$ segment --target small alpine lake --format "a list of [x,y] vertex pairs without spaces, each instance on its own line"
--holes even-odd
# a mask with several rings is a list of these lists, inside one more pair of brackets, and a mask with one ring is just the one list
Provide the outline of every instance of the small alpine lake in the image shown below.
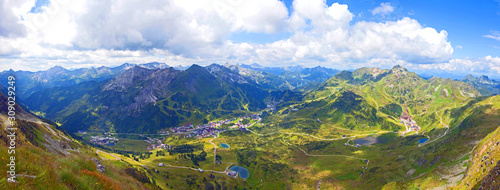
[[232,171],[234,171],[238,173],[240,178],[245,179],[249,177],[249,172],[246,168],[239,166],[233,166],[229,169]]
[[230,148],[230,146],[228,144],[224,143],[220,143],[220,146],[224,148]]
[[421,144],[426,142],[430,139],[427,138],[422,139],[418,140],[418,144],[419,143]]
[[356,139],[353,140],[354,143],[366,146],[371,145],[378,143],[378,137],[372,136],[367,136],[362,138]]

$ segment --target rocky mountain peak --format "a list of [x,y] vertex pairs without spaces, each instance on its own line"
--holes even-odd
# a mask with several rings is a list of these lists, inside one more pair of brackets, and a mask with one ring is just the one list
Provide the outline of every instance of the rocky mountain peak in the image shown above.
[[398,65],[395,65],[391,70],[391,71],[396,72],[407,72],[408,70],[402,66]]
[[206,67],[205,67],[209,72],[213,74],[213,73],[217,72],[222,71],[225,67],[222,66],[214,63],[210,65]]
[[68,70],[60,66],[55,66],[47,70],[47,74],[51,75],[52,74],[58,74],[62,72],[68,71]]
[[474,81],[477,79],[471,74],[469,74],[462,79],[464,81],[468,80],[469,81]]
[[490,80],[488,77],[488,76],[483,75],[479,77],[478,78],[479,82],[485,84],[494,84],[494,81]]
[[135,66],[125,71],[114,78],[104,85],[103,89],[104,91],[109,90],[125,91],[126,89],[132,85],[134,80],[144,80],[148,77],[149,77],[153,70],[152,70],[137,66]]

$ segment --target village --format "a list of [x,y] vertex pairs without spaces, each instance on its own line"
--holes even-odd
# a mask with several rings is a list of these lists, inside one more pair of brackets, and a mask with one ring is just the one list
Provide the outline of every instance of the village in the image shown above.
[[[246,131],[248,126],[249,127],[253,124],[250,122],[245,124],[241,123],[246,119],[254,121],[261,121],[260,117],[262,113],[253,114],[238,118],[220,120],[207,123],[195,126],[190,123],[180,126],[168,129],[161,130],[156,133],[162,135],[175,135],[181,138],[194,138],[198,139],[210,137],[217,137],[219,133],[226,131],[233,130],[237,130]],[[110,146],[113,146],[119,142],[119,139],[114,137],[107,133],[103,135],[90,136],[89,142],[94,144]],[[172,146],[167,144],[163,144],[165,137],[159,138],[146,137],[147,139],[143,141],[150,145],[147,146],[147,150],[164,149],[172,149]],[[78,134],[82,135],[86,135],[92,133],[103,133],[99,131],[78,131]],[[145,135],[139,134],[140,137],[145,137]],[[222,125],[227,125],[223,128]]]
[[402,111],[402,113],[399,119],[400,119],[400,123],[405,125],[406,129],[406,131],[403,135],[408,132],[412,131],[416,131],[418,134],[418,132],[420,129],[420,128],[417,124],[415,120],[412,120],[412,116],[409,113],[407,108],[406,107],[403,113]]
[[172,146],[167,144],[165,144],[161,143],[165,140],[165,138],[159,139],[147,137],[147,140],[143,140],[147,143],[152,144],[147,147],[147,150],[164,149],[172,149]]
[[117,143],[119,140],[117,138],[113,137],[94,136],[91,136],[89,142],[92,143],[102,145],[107,145]]
[[[228,119],[211,122],[205,124],[194,126],[193,124],[189,123],[185,125],[177,127],[171,128],[170,131],[164,130],[159,131],[158,133],[163,134],[171,134],[178,135],[182,138],[189,138],[193,137],[198,139],[203,138],[215,136],[224,131],[231,130],[240,130],[245,131],[247,127],[251,126],[251,123],[245,124],[241,123],[244,119],[248,119],[260,121],[261,119],[260,117],[261,113],[257,114],[253,114],[239,118]],[[224,124],[229,125],[233,123],[235,125],[229,126],[227,130],[220,127]],[[237,120],[236,124],[233,122]]]

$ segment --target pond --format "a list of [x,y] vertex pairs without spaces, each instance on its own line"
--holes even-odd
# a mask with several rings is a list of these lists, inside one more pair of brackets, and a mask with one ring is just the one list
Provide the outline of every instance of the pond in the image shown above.
[[426,142],[430,139],[425,138],[423,139],[421,139],[417,142],[421,144]]
[[249,177],[249,172],[246,168],[239,166],[233,166],[229,169],[232,171],[236,171],[238,173],[239,177],[245,179]]
[[353,140],[354,143],[367,146],[370,145],[372,145],[378,143],[377,137],[373,136],[366,136],[366,137]]
[[220,146],[224,148],[230,148],[230,146],[229,145],[225,143],[221,143]]

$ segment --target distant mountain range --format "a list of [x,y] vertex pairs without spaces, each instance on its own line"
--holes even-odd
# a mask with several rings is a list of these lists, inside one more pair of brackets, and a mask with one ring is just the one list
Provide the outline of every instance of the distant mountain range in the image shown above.
[[[187,123],[201,123],[218,118],[230,117],[265,109],[268,101],[272,100],[288,102],[315,101],[320,97],[324,98],[307,113],[313,117],[328,120],[347,117],[358,118],[358,121],[348,124],[354,126],[362,117],[367,126],[390,126],[390,124],[371,116],[374,108],[372,104],[374,97],[396,104],[410,104],[415,112],[420,112],[427,103],[435,98],[451,100],[493,94],[499,89],[497,83],[484,76],[477,78],[468,75],[462,82],[434,77],[426,80],[400,66],[391,69],[361,68],[354,71],[339,71],[322,67],[307,68],[300,66],[282,68],[274,67],[263,67],[257,64],[245,65],[226,64],[222,65],[213,64],[205,67],[194,65],[184,70],[175,69],[163,63],[154,62],[140,65],[126,64],[112,68],[105,67],[68,70],[61,67],[54,67],[45,71],[34,72],[16,71],[3,71],[0,76],[16,75],[19,93],[25,105],[39,115],[63,124],[70,131],[86,129],[126,132],[155,132],[160,129]],[[381,110],[392,110],[395,105],[378,103]],[[354,109],[328,115],[337,109]],[[366,94],[363,89],[382,89]],[[383,88],[385,93],[379,94]]]
[[486,96],[500,94],[500,82],[494,80],[490,80],[487,76],[483,75],[478,77],[475,77],[469,74],[461,80],[464,82],[474,85],[479,92],[481,92],[481,94]]
[[[140,64],[132,64],[126,63],[116,67],[112,67],[84,68],[72,70],[69,70],[59,66],[56,66],[44,71],[33,72],[27,71],[19,71],[7,70],[0,73],[0,78],[6,78],[11,75],[15,75],[18,88],[18,97],[22,99],[26,98],[33,93],[40,90],[53,87],[70,86],[89,81],[103,81],[112,78],[126,70],[127,70],[135,66],[151,69],[164,69],[169,67],[164,63],[150,62],[152,63]],[[7,80],[5,80],[0,82],[1,85],[7,86]]]
[[257,64],[247,65],[243,64],[237,65],[227,63],[224,66],[236,72],[245,77],[249,78],[263,87],[270,89],[287,89],[304,88],[310,85],[317,85],[322,82],[338,73],[340,71],[332,69],[318,66],[313,68],[308,68],[301,66],[277,67],[264,67]]

